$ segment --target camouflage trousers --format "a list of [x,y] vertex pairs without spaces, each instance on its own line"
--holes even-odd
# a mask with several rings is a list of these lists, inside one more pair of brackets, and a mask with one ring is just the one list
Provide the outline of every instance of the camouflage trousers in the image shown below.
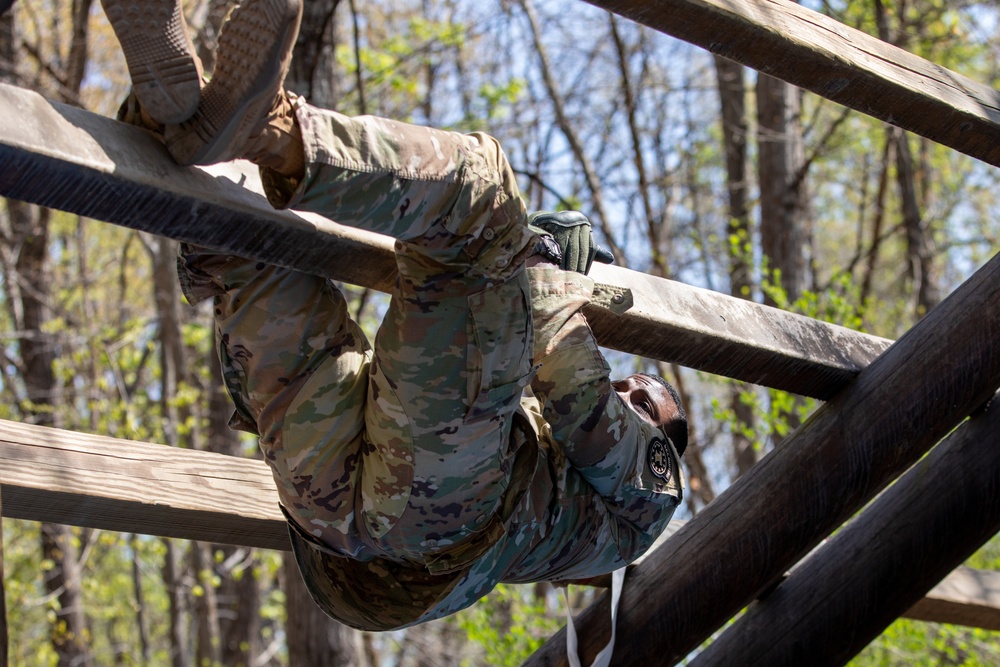
[[497,511],[507,484],[511,415],[531,374],[532,328],[528,284],[523,265],[534,238],[524,224],[525,211],[508,163],[497,142],[486,135],[449,133],[373,117],[352,118],[299,104],[297,112],[305,140],[307,171],[302,182],[283,182],[271,172],[263,174],[270,197],[289,207],[320,213],[336,221],[395,237],[399,279],[372,348],[350,315],[342,292],[328,280],[281,267],[185,246],[179,264],[186,294],[193,303],[212,296],[226,385],[237,407],[236,421],[260,435],[260,447],[275,476],[282,503],[295,523],[340,553],[363,560],[381,553],[403,562],[424,563],[428,553],[463,539]]

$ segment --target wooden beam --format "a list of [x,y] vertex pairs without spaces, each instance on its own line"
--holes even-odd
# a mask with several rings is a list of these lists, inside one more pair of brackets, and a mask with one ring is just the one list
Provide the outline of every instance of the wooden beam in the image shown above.
[[0,481],[3,516],[118,531],[284,550],[290,549],[285,521],[278,506],[278,497],[270,471],[263,462],[210,453],[85,434],[0,420]]
[[[150,133],[81,110],[49,102],[34,93],[0,84],[0,195],[6,196],[214,248],[385,291],[395,282],[391,239],[343,226],[316,215],[274,211],[262,196],[256,168],[241,162],[201,170],[177,167]],[[591,308],[586,312],[603,346],[819,398],[829,398],[889,345],[889,341],[749,302],[621,268],[597,266],[593,273],[595,279],[631,290],[616,313]]]
[[[270,549],[289,550],[287,531],[269,469],[263,462],[159,445],[76,433],[0,420],[0,478],[3,517],[62,523],[100,529],[215,542]],[[917,619],[1000,629],[1000,574],[959,568],[906,614]],[[684,525],[682,521],[672,521],[653,549],[637,562],[645,562]],[[579,584],[606,586],[605,578],[595,578]]]
[[947,623],[1000,631],[1000,572],[977,570],[966,567],[959,567],[948,575],[921,600],[903,614],[906,618],[930,622]]
[[[699,513],[627,579],[619,614],[616,664],[673,664],[686,656],[722,624],[757,597],[807,553],[961,421],[991,398],[1000,380],[1000,256],[996,256],[861,373],[855,381],[819,410],[797,431]],[[607,600],[598,600],[577,622],[583,663],[591,661],[609,637]],[[525,665],[566,665],[564,629],[543,646]]]
[[[753,605],[690,663],[691,667],[723,667],[736,664],[747,667],[796,667],[800,665],[840,667],[851,659],[901,615],[918,603],[924,595],[1000,530],[1000,401],[994,401],[990,408],[959,427],[845,527],[795,569],[775,590]],[[991,612],[996,620],[1000,590],[987,591],[977,588],[982,582],[961,571],[952,578],[952,589],[970,584],[969,597],[993,602]],[[967,599],[962,608],[969,610],[971,621],[979,618]],[[927,601],[926,607],[939,606],[939,601]]]
[[996,166],[1000,166],[1000,92],[788,0],[587,0],[588,2],[808,90],[826,98],[925,137]]

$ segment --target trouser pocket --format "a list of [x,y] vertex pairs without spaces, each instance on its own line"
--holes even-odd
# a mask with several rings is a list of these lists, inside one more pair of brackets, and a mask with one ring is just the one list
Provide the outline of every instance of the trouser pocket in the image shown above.
[[509,414],[519,401],[522,390],[531,380],[531,352],[533,345],[532,323],[527,278],[524,272],[500,284],[483,290],[468,297],[471,327],[468,356],[470,405],[466,417],[466,422]]

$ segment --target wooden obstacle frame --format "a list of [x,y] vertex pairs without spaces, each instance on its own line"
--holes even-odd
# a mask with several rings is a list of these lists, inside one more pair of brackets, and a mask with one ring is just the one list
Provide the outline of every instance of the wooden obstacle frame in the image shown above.
[[[1000,457],[989,452],[1000,431],[1000,407],[986,407],[1000,382],[1000,260],[995,257],[896,343],[732,297],[616,267],[595,266],[594,279],[623,296],[618,312],[587,310],[598,341],[606,347],[828,401],[808,422],[629,572],[622,600],[614,664],[671,664],[684,658],[743,608],[748,612],[697,657],[697,665],[758,664],[842,664],[898,616],[1000,629],[1000,573],[954,569],[1000,527]],[[0,195],[385,291],[395,277],[391,240],[312,215],[274,211],[263,198],[255,167],[241,163],[189,169],[178,167],[146,132],[0,84]],[[272,549],[290,548],[270,472],[262,462],[0,421],[0,481],[3,516]],[[716,53],[1000,167],[1000,93],[787,0],[587,0],[593,4]],[[581,658],[588,664],[610,635],[604,598],[577,618]],[[567,665],[562,630],[524,664]],[[828,536],[870,502],[833,540]],[[899,564],[912,553],[920,553],[910,569]],[[758,639],[751,663],[747,637]]]

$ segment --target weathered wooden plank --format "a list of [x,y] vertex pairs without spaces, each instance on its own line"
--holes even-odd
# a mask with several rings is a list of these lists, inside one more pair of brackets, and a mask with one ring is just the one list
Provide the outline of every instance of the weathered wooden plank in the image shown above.
[[[673,664],[699,645],[722,624],[749,603],[962,420],[991,398],[1000,380],[1000,258],[996,256],[861,373],[858,378],[818,411],[797,431],[691,520],[627,579],[619,617],[615,664]],[[578,622],[583,662],[591,661],[608,637],[607,601],[600,601],[582,614]],[[550,639],[526,665],[566,665],[563,632]]]
[[[109,530],[284,550],[289,548],[286,529],[269,469],[259,461],[146,443],[82,434],[0,420],[0,481],[3,517],[52,522]],[[906,614],[912,618],[1000,629],[1000,574],[959,568]],[[656,544],[632,569],[647,560],[685,524],[673,520]],[[606,577],[578,582],[586,585],[607,586]]]
[[674,362],[695,369],[823,399],[831,397],[892,342],[885,339],[861,335],[851,330],[688,285],[613,266],[595,265],[590,274],[598,281],[631,289],[632,302],[626,312],[617,314],[595,307],[587,307],[586,316],[601,345],[650,358]]
[[[0,195],[11,197],[230,252],[385,291],[396,279],[390,239],[343,226],[318,216],[274,211],[262,197],[256,169],[242,162],[202,170],[179,168],[148,132],[76,109],[48,102],[34,93],[0,84]],[[618,315],[592,309],[588,312],[600,342],[609,347],[818,398],[827,398],[888,346],[888,341],[738,299],[616,267],[596,267],[595,278],[631,289],[634,305]]]
[[977,570],[966,567],[959,567],[948,575],[921,600],[902,615],[908,618],[930,622],[947,623],[1000,631],[1000,572]]
[[3,516],[104,529],[276,549],[290,549],[285,523],[278,507],[277,493],[269,470],[264,462],[79,433],[0,420],[0,485],[3,494]]
[[[1000,530],[1000,408],[1000,401],[994,401],[990,408],[963,424],[789,575],[773,592],[749,607],[743,615],[690,663],[692,667],[741,665],[748,667],[839,666],[844,664]],[[987,621],[971,603],[993,602],[982,611],[991,611],[994,623],[1000,613],[1000,589],[983,591],[984,578],[973,577],[971,570],[961,570],[953,576],[947,588],[953,601],[957,589],[965,589],[962,610],[968,610],[970,621]],[[927,607],[942,606],[942,601],[926,602]]]
[[588,2],[811,91],[826,98],[918,134],[996,166],[1000,166],[1000,92],[788,0],[587,0]]

